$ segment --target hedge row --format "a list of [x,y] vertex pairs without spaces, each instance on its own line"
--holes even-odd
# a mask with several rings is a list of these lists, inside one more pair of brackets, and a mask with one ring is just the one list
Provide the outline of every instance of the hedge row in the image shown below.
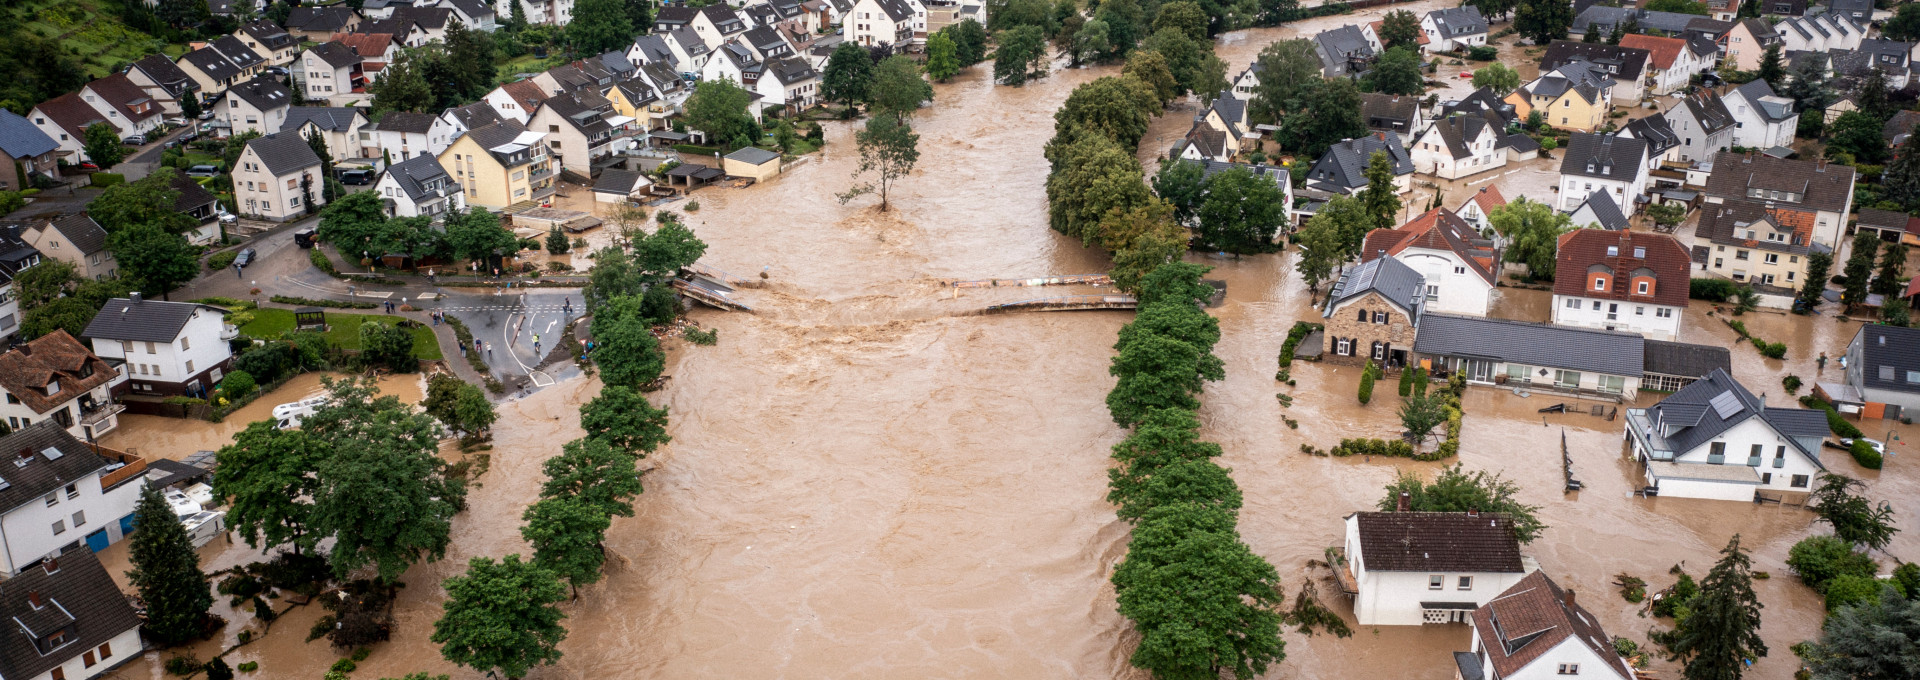
[[1848,421],[1828,402],[1813,395],[1807,395],[1798,399],[1804,408],[1819,409],[1825,412],[1830,431],[1836,436],[1849,439],[1858,439],[1864,435],[1858,428]]
[[1280,369],[1284,370],[1289,367],[1294,358],[1298,344],[1308,335],[1312,332],[1323,328],[1323,324],[1297,321],[1289,332],[1280,352],[1278,362]]

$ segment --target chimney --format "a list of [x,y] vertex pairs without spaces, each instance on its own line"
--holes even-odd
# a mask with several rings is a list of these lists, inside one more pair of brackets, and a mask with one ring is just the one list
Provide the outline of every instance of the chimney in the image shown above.
[[38,591],[29,591],[28,596],[28,601],[31,607],[36,610],[43,608],[44,604],[40,594]]
[[1410,494],[1407,492],[1402,492],[1397,500],[1397,506],[1396,511],[1401,512],[1408,512],[1410,509]]
[[142,295],[139,291],[135,291],[130,293],[130,299],[133,304],[139,304],[142,300]]
[[1571,609],[1576,606],[1576,597],[1575,592],[1572,588],[1563,589],[1563,603],[1566,608]]
[[1467,516],[1471,518],[1477,518],[1480,514],[1477,508],[1472,508],[1467,511]]
[[50,575],[59,572],[59,566],[57,558],[49,558],[43,563],[43,567],[46,573]]

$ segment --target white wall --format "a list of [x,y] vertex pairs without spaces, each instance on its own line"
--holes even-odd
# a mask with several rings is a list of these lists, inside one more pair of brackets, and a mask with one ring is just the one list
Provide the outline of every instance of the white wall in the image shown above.
[[[231,355],[229,346],[219,337],[223,327],[221,315],[207,308],[200,308],[182,329],[181,335],[170,342],[154,342],[124,341],[95,338],[90,340],[95,354],[106,359],[124,359],[127,363],[127,376],[134,382],[147,381],[180,383],[226,361]],[[147,301],[140,304],[166,304]]]
[[[57,653],[74,655],[59,667],[67,680],[85,680],[99,675],[139,655],[144,651],[142,641],[139,634],[139,626],[135,626],[115,636],[106,643],[113,655],[98,659],[94,665],[89,667],[84,664],[83,654],[88,651],[98,651],[99,647],[85,648],[61,649]],[[52,669],[38,676],[35,680],[51,680],[52,676]]]
[[[1798,452],[1788,440],[1780,435],[1761,418],[1754,417],[1746,420],[1692,451],[1677,453],[1675,463],[1707,463],[1712,442],[1725,442],[1727,453],[1724,464],[1732,466],[1746,466],[1752,444],[1762,445],[1762,463],[1757,472],[1771,475],[1771,480],[1761,486],[1767,490],[1805,492],[1812,491],[1812,480],[1821,470]],[[1785,465],[1778,468],[1772,466],[1779,446],[1786,446]],[[1807,485],[1796,487],[1791,484],[1794,475],[1805,475],[1808,480]]]
[[1429,287],[1426,309],[1430,311],[1485,316],[1491,303],[1492,287],[1481,276],[1473,271],[1461,257],[1451,251],[1439,251],[1420,248],[1408,248],[1393,257],[1422,274]]
[[[133,511],[139,495],[118,492],[132,487],[136,492],[145,482],[138,481],[122,484],[111,497],[102,490],[99,472],[92,472],[71,482],[77,494],[70,498],[64,488],[55,490],[56,503],[50,507],[41,499],[32,500],[0,516],[0,539],[4,539],[4,550],[0,550],[0,567],[6,574],[17,574],[21,567],[58,552],[62,547],[75,542],[84,544],[86,535],[111,526],[109,537],[118,537],[117,521]],[[39,451],[35,451],[29,466],[50,464]],[[84,523],[76,525],[74,513],[84,513]],[[54,534],[52,524],[61,522],[62,533]],[[12,465],[13,454],[8,454],[4,465]]]
[[[1633,332],[1651,339],[1670,341],[1677,340],[1684,308],[1639,302],[1580,297],[1555,294],[1552,303],[1552,323],[1562,325]],[[1614,319],[1607,318],[1610,313],[1614,315]]]
[[[17,430],[39,420],[53,419],[58,412],[64,410],[69,412],[73,425],[66,430],[75,437],[83,440],[87,438],[81,423],[82,416],[78,402],[80,395],[91,393],[96,404],[103,404],[110,401],[110,391],[106,383],[85,392],[72,390],[70,385],[62,385],[63,391],[60,396],[66,396],[66,400],[57,407],[44,413],[38,413],[24,403],[15,403],[9,398],[0,398],[0,421],[5,421],[10,429]],[[113,425],[103,421],[104,428],[96,428],[96,435],[112,429]]]
[[1751,484],[1697,480],[1667,479],[1657,481],[1650,471],[1647,475],[1647,484],[1659,487],[1659,495],[1663,497],[1695,498],[1702,499],[1747,502],[1753,502],[1755,490],[1760,486]]
[[[1526,573],[1452,572],[1411,572],[1377,571],[1367,569],[1358,534],[1357,514],[1346,518],[1346,554],[1360,591],[1354,600],[1354,609],[1359,625],[1420,625],[1424,623],[1421,601],[1468,602],[1483,605],[1525,577]],[[1443,588],[1436,590],[1430,588],[1430,576],[1443,576]],[[1459,589],[1459,579],[1464,575],[1472,578],[1469,589]]]

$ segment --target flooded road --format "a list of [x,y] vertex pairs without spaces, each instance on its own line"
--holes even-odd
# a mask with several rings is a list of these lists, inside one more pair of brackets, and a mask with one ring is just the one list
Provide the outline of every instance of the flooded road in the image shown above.
[[[990,86],[986,64],[936,89],[936,103],[915,116],[923,156],[882,214],[870,196],[839,205],[857,160],[848,123],[827,124],[828,147],[814,161],[747,190],[703,189],[688,222],[710,246],[703,262],[742,276],[766,271],[766,286],[740,291],[758,313],[693,312],[701,325],[721,330],[717,347],[670,347],[668,387],[651,398],[671,409],[674,442],[642,463],[651,470],[634,518],[617,518],[609,534],[607,575],[569,604],[564,659],[530,678],[1145,677],[1126,665],[1135,637],[1116,609],[1109,578],[1128,537],[1105,498],[1109,447],[1122,436],[1105,411],[1110,348],[1127,314],[1111,312],[975,316],[983,305],[1087,289],[944,288],[932,280],[1104,272],[1106,257],[1046,228],[1042,147],[1052,131],[1052,113],[1073,87],[1116,69],[1063,71],[1021,89]],[[1622,422],[1581,415],[1537,416],[1551,401],[1477,388],[1468,392],[1461,462],[1515,479],[1551,527],[1528,550],[1561,585],[1574,588],[1611,633],[1641,641],[1653,626],[1607,584],[1622,571],[1663,587],[1675,562],[1699,576],[1736,531],[1775,578],[1758,583],[1771,653],[1748,677],[1782,680],[1796,667],[1786,647],[1816,633],[1821,602],[1783,567],[1788,546],[1815,530],[1799,508],[1631,497],[1636,470],[1620,457]],[[1399,432],[1392,390],[1367,407],[1354,401],[1357,369],[1297,362],[1293,389],[1273,381],[1275,355],[1294,320],[1318,317],[1287,253],[1239,260],[1190,256],[1229,283],[1218,349],[1229,377],[1208,387],[1200,417],[1246,495],[1239,528],[1246,542],[1278,568],[1289,596],[1315,574],[1306,564],[1340,541],[1344,514],[1372,507],[1399,469],[1433,471],[1439,464],[1307,457],[1299,447]],[[394,641],[376,647],[355,677],[392,677],[423,670],[469,680],[483,676],[447,664],[427,639],[443,598],[437,582],[461,571],[470,556],[529,552],[518,535],[520,510],[537,497],[541,462],[579,434],[577,407],[600,389],[596,380],[574,380],[501,405],[491,466],[457,519],[448,558],[407,572]],[[1452,678],[1450,651],[1467,649],[1465,626],[1361,629],[1349,640],[1287,634],[1287,657],[1267,678]],[[1787,361],[1762,360],[1749,346],[1733,347],[1735,375],[1780,405],[1779,378],[1789,371],[1810,377],[1818,350],[1836,355],[1857,324],[1756,313],[1745,321],[1754,332],[1791,346]],[[293,612],[262,640],[228,655],[229,663],[260,660],[262,677],[317,677],[340,652],[301,640],[317,609]],[[1918,512],[1909,452],[1868,477],[1874,496],[1895,500],[1904,519]],[[1300,31],[1291,27],[1232,33],[1220,47],[1232,76],[1268,41]],[[1496,314],[1545,321],[1547,292],[1507,289]],[[1732,332],[1698,305],[1689,311],[1684,340],[1731,345]],[[1192,107],[1157,120],[1143,157],[1152,157],[1189,124]],[[217,542],[202,554],[211,569],[257,560],[258,552]],[[1586,492],[1562,495],[1558,448],[1563,431]],[[212,430],[139,446],[156,452],[205,447],[224,435]],[[117,678],[159,678],[158,655],[116,673]],[[237,640],[244,612],[219,640],[200,645],[201,659]],[[1319,592],[1351,622],[1350,607],[1324,579]],[[1911,530],[1895,539],[1894,554],[1916,554],[1920,541]],[[1827,458],[1832,468],[1860,475],[1848,459]],[[1320,26],[1366,20],[1366,16],[1321,19]],[[1296,394],[1292,408],[1280,407],[1275,392]],[[1418,13],[1441,3],[1401,5]]]
[[[273,392],[262,395],[219,422],[141,415],[120,415],[118,427],[100,438],[99,444],[145,456],[179,460],[199,451],[214,451],[232,442],[232,437],[253,422],[270,419],[275,406],[325,394],[320,378],[328,376],[338,379],[345,374],[316,373],[296,375]],[[377,380],[381,395],[395,395],[405,403],[418,403],[423,397],[423,374],[384,374]]]

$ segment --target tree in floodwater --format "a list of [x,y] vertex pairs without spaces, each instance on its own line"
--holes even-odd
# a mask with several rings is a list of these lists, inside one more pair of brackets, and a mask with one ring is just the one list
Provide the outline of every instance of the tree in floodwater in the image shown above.
[[875,173],[875,180],[854,187],[837,196],[843,204],[863,194],[877,192],[881,200],[880,210],[885,213],[889,208],[888,195],[892,184],[909,174],[920,156],[917,147],[919,137],[906,123],[893,116],[874,116],[868,120],[864,130],[855,135],[861,161],[854,173],[855,178],[870,172]]
[[145,629],[147,637],[163,647],[182,644],[202,637],[210,608],[213,603],[207,577],[200,567],[197,553],[183,526],[156,487],[146,487],[134,512],[137,529],[131,539],[129,581],[138,591],[146,606]]
[[1534,515],[1540,508],[1520,502],[1517,498],[1519,488],[1517,484],[1485,471],[1465,472],[1461,464],[1456,463],[1441,470],[1431,483],[1423,481],[1416,473],[1404,472],[1391,484],[1386,487],[1386,493],[1376,506],[1382,511],[1396,510],[1401,494],[1407,493],[1411,511],[1456,512],[1479,511],[1506,515],[1513,523],[1515,538],[1524,544],[1533,541],[1547,527]]
[[1877,506],[1856,491],[1865,487],[1863,482],[1841,474],[1821,474],[1819,487],[1808,498],[1809,508],[1816,514],[1817,520],[1832,525],[1836,538],[1851,544],[1871,549],[1885,549],[1898,529],[1893,526],[1893,509],[1887,502],[1883,501]]
[[522,678],[536,665],[551,665],[562,657],[557,646],[568,634],[560,622],[567,617],[555,605],[566,597],[566,590],[556,572],[522,560],[516,553],[498,562],[485,556],[471,558],[466,573],[446,579],[442,584],[448,595],[441,618],[435,622],[431,641],[442,645],[441,652],[448,661],[491,674],[496,672],[509,678]]
[[643,491],[639,472],[636,468],[637,457],[599,440],[590,437],[571,441],[564,445],[561,454],[542,463],[546,479],[542,486],[540,498],[570,498],[583,502],[610,516],[633,517],[632,500]]
[[1131,665],[1151,671],[1156,678],[1218,678],[1224,670],[1242,679],[1255,677],[1285,657],[1283,641],[1279,639],[1281,594],[1276,570],[1239,540],[1233,512],[1223,508],[1178,503],[1154,508],[1136,525],[1126,558],[1116,567],[1113,577],[1121,613],[1131,619],[1142,637],[1130,659]]
[[606,531],[610,528],[611,517],[601,508],[573,497],[544,498],[527,507],[523,514],[522,536],[534,550],[533,564],[552,571],[568,581],[577,599],[579,586],[598,582],[606,557],[603,545]]
[[581,407],[581,424],[588,437],[602,442],[637,456],[641,456],[672,440],[666,432],[668,413],[666,408],[654,408],[640,391],[621,385],[608,385],[603,387],[600,393]]
[[1736,533],[1722,552],[1723,556],[1700,583],[1700,589],[1688,605],[1690,613],[1671,631],[1651,633],[1649,637],[1667,648],[1670,660],[1685,662],[1683,677],[1689,680],[1739,680],[1749,663],[1767,655],[1768,647],[1760,635],[1760,611],[1763,607],[1753,589],[1750,557],[1740,546],[1740,536]]

